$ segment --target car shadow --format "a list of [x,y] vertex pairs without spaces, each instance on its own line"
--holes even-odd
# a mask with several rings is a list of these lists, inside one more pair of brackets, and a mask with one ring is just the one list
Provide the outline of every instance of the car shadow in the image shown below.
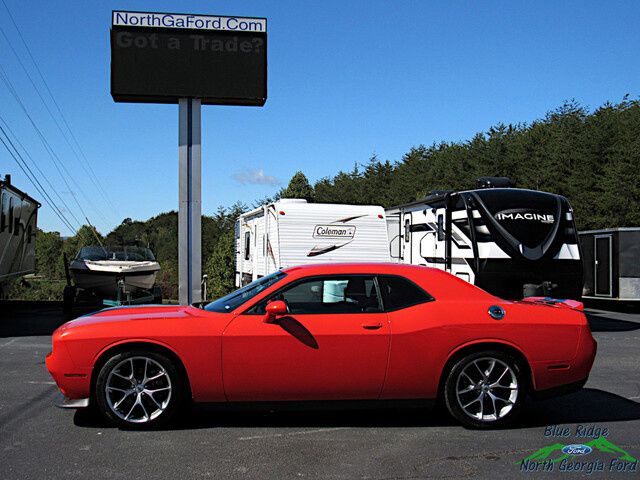
[[[444,409],[429,402],[407,406],[395,406],[396,402],[389,402],[389,407],[368,407],[364,402],[353,402],[351,408],[345,408],[343,402],[336,404],[328,402],[320,406],[308,407],[303,404],[280,406],[253,404],[231,407],[222,405],[194,405],[172,423],[166,430],[187,430],[236,427],[247,428],[325,428],[354,427],[359,428],[400,427],[412,428],[454,426],[459,425]],[[559,424],[616,422],[640,419],[640,404],[617,395],[600,390],[587,388],[575,393],[542,401],[528,401],[519,421],[510,428],[531,428]],[[73,422],[78,426],[89,428],[110,428],[101,418],[87,410],[77,410]]]
[[586,309],[598,309],[598,310],[615,312],[633,314],[640,314],[640,302],[636,301],[630,302],[615,300],[608,300],[604,299],[600,300],[596,299],[583,299],[584,304]]
[[0,306],[0,338],[5,337],[40,336],[51,335],[55,329],[64,323],[72,319],[104,308],[101,304],[91,305],[84,305],[74,308],[73,315],[65,315],[63,311],[62,302],[56,301],[1,301]]
[[318,344],[316,340],[308,329],[294,318],[289,316],[285,316],[277,319],[276,322],[281,328],[305,345],[314,349],[318,349]]
[[608,312],[585,312],[590,328],[592,332],[621,332],[632,331],[640,329],[640,321],[636,322],[632,321],[618,319],[608,315]]
[[595,423],[640,420],[640,403],[612,393],[597,389],[586,388],[573,393],[551,399],[529,402],[520,423],[524,427],[531,427],[570,423]]

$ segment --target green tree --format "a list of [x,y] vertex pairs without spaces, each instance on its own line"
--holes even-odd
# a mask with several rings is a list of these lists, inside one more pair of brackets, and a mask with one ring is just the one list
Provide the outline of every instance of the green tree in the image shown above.
[[247,206],[242,203],[238,202],[228,209],[219,209],[214,219],[218,234],[208,250],[209,250],[206,260],[203,252],[203,273],[208,275],[208,299],[217,298],[226,294],[235,289],[235,255],[236,249],[235,240],[235,224],[238,216],[247,210]]
[[80,249],[85,246],[99,245],[98,238],[102,243],[103,239],[102,236],[96,231],[94,227],[87,225],[83,225],[76,233],[74,236],[67,238],[64,242],[63,250],[70,262],[77,254]]
[[[640,102],[626,97],[619,103],[607,103],[591,112],[576,102],[569,101],[532,122],[509,125],[499,123],[465,141],[443,142],[413,147],[395,163],[380,160],[374,155],[364,164],[355,163],[353,168],[319,180],[312,187],[303,172],[296,172],[287,186],[273,197],[262,199],[259,205],[278,197],[299,198],[325,203],[377,204],[387,207],[423,198],[429,191],[473,188],[479,176],[507,176],[516,180],[519,187],[553,192],[567,196],[574,209],[578,229],[640,226]],[[103,239],[107,245],[138,242],[151,248],[162,268],[158,278],[166,298],[177,299],[177,212],[166,212],[145,221],[138,221],[127,218]],[[233,289],[235,252],[234,224],[239,214],[246,210],[246,205],[237,204],[228,209],[222,208],[202,219],[202,246],[203,272],[209,275],[210,297],[222,295]],[[44,277],[60,278],[62,274],[61,250],[72,259],[81,246],[97,244],[94,232],[84,225],[73,237],[63,239],[55,232],[38,232],[36,239],[37,272]],[[12,291],[30,298],[48,298],[59,291],[49,284],[36,285],[29,291],[17,287]]]
[[38,228],[36,236],[36,274],[44,277],[48,279],[64,279],[64,268],[62,256],[63,246],[64,242],[59,233],[60,232],[44,232]]
[[281,190],[279,194],[279,198],[294,198],[305,199],[308,201],[313,201],[314,197],[314,192],[307,178],[302,171],[298,171],[292,177],[287,187]]
[[204,267],[204,271],[208,276],[208,295],[209,299],[214,299],[224,295],[232,291],[235,287],[235,238],[233,229],[228,229],[219,239],[216,246]]

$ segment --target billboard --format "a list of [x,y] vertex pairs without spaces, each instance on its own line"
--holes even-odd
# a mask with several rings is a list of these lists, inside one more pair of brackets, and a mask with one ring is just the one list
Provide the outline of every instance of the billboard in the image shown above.
[[199,98],[203,104],[218,105],[244,105],[263,106],[267,97],[267,20],[262,18],[231,17],[206,15],[113,11],[111,33],[111,94],[115,102],[177,103],[180,98]]

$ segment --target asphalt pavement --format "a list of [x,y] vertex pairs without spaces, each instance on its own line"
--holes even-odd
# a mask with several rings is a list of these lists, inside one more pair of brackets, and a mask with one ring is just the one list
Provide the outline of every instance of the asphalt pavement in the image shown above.
[[99,419],[85,413],[58,409],[53,404],[59,392],[45,369],[44,357],[51,347],[51,331],[63,321],[58,303],[37,305],[0,304],[0,479],[165,479],[178,478],[263,479],[312,478],[333,479],[512,478],[640,478],[638,463],[620,461],[621,451],[595,448],[589,455],[570,457],[563,470],[560,460],[548,467],[527,464],[531,470],[523,469],[521,460],[551,445],[586,444],[600,436],[632,457],[640,458],[640,313],[589,310],[589,319],[600,348],[586,389],[570,395],[528,404],[521,423],[514,428],[492,431],[465,430],[439,411],[425,408],[400,408],[311,411],[290,410],[226,411],[210,407],[196,407],[177,425],[168,430],[137,432],[121,430],[104,425]]

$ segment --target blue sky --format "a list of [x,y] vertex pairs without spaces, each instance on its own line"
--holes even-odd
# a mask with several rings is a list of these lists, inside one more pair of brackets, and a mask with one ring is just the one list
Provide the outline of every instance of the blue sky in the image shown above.
[[[572,98],[591,108],[639,93],[640,6],[637,2],[549,1],[322,1],[154,1],[99,1],[6,1],[69,124],[113,204],[107,204],[86,175],[81,164],[55,126],[5,40],[0,34],[0,64],[49,143],[75,179],[69,183],[87,214],[103,234],[128,217],[142,220],[177,207],[177,105],[115,104],[109,93],[109,42],[110,10],[119,9],[268,17],[269,73],[268,99],[264,108],[203,106],[203,213],[210,214],[239,200],[249,204],[278,190],[299,169],[313,181],[367,161],[372,154],[395,162],[414,145],[463,140],[499,122],[528,122]],[[35,131],[4,85],[0,83],[0,113],[77,217],[82,217]],[[0,0],[0,25],[37,83],[38,77]],[[0,174],[11,173],[16,185],[35,195],[34,189],[0,144]],[[39,227],[69,234],[48,206],[42,206]]]

